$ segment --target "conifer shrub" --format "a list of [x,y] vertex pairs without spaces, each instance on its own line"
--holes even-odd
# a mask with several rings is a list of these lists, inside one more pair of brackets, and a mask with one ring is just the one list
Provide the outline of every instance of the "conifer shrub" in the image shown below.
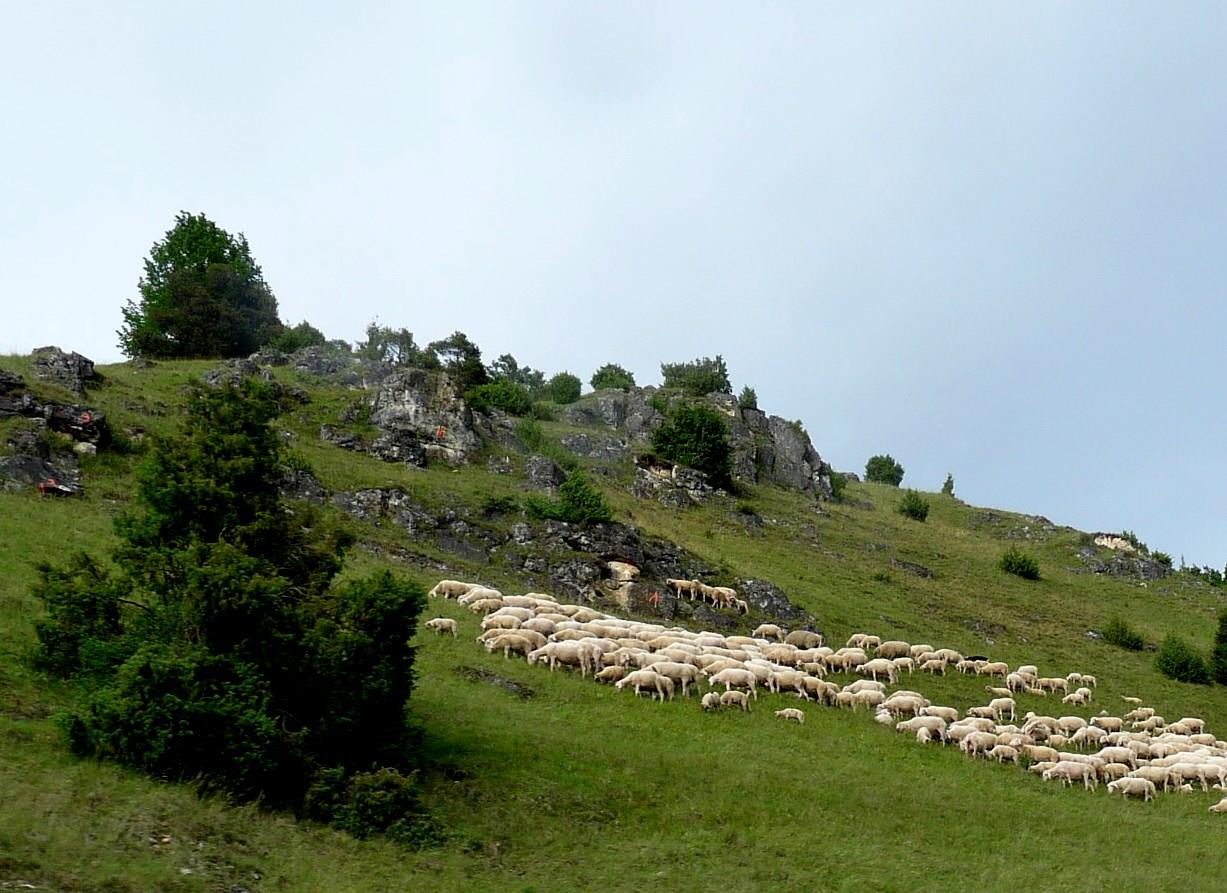
[[544,393],[547,398],[557,404],[563,405],[573,403],[579,399],[582,391],[582,383],[578,377],[566,371],[555,374],[545,385]]
[[837,502],[842,500],[849,479],[843,474],[833,471],[830,475],[830,481],[832,493],[832,499]]
[[556,501],[534,496],[525,499],[525,509],[530,516],[539,520],[556,520],[574,524],[585,525],[610,522],[613,518],[612,511],[600,490],[593,485],[579,472],[572,472],[558,488],[558,497]]
[[1211,671],[1215,682],[1222,684],[1227,684],[1227,609],[1219,614],[1217,628],[1214,640],[1214,646],[1211,659]]
[[729,443],[727,426],[719,413],[707,406],[696,403],[683,403],[675,407],[669,414],[665,422],[652,433],[651,441],[654,452],[667,460],[703,472],[712,486],[728,489],[732,487],[732,449]]
[[1102,632],[1105,641],[1127,650],[1138,651],[1144,649],[1144,638],[1125,621],[1118,616],[1110,619],[1105,625]]
[[999,558],[998,567],[1005,572],[1029,580],[1040,580],[1040,573],[1038,563],[1034,558],[1016,547],[1011,547]]
[[1160,645],[1155,660],[1155,668],[1164,675],[1177,681],[1201,684],[1208,684],[1212,681],[1210,669],[1203,657],[1199,654],[1180,637],[1172,634],[1166,637]]
[[923,523],[927,518],[930,507],[929,502],[921,497],[916,491],[909,489],[905,493],[897,509],[901,515]]

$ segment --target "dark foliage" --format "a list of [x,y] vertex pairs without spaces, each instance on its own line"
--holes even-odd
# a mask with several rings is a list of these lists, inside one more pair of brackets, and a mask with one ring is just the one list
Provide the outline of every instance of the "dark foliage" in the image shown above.
[[522,387],[534,401],[543,395],[545,387],[544,373],[526,366],[521,367],[513,356],[509,354],[503,354],[491,363],[488,370],[489,377],[494,381],[505,380]]
[[615,389],[628,390],[636,386],[633,374],[619,365],[610,363],[604,365],[596,370],[590,380],[590,385],[594,390],[609,389]]
[[952,497],[954,496],[954,482],[952,474],[948,473],[940,491],[944,495]]
[[1210,669],[1203,657],[1178,636],[1168,635],[1160,645],[1155,661],[1155,668],[1168,677],[1183,682],[1202,684],[1209,684],[1212,679]]
[[834,471],[830,475],[830,480],[833,500],[840,501],[843,497],[849,479],[844,475]]
[[1142,635],[1135,630],[1125,621],[1119,617],[1113,617],[1105,625],[1102,632],[1105,641],[1127,650],[1139,651],[1143,649],[1145,644]]
[[741,391],[738,398],[738,406],[744,409],[758,409],[757,396],[755,389],[747,385]]
[[481,350],[462,332],[456,331],[449,337],[429,344],[426,349],[437,361],[440,366],[452,376],[461,392],[467,392],[489,380],[489,375],[481,360]]
[[525,388],[506,378],[499,378],[478,386],[465,395],[466,401],[473,410],[485,412],[491,409],[498,409],[516,416],[531,416],[533,409],[533,401]]
[[285,327],[267,342],[267,346],[289,353],[308,347],[325,345],[326,341],[324,334],[305,320],[292,327]]
[[673,409],[664,423],[653,432],[651,440],[653,449],[660,456],[671,461],[703,472],[713,486],[729,489],[732,485],[732,453],[726,425],[719,413],[704,405],[683,403]]
[[126,355],[162,358],[247,356],[282,331],[276,301],[251,253],[244,235],[232,236],[201,214],[178,213],[175,224],[162,241],[155,243],[144,263],[144,274],[138,285],[141,296],[139,304],[129,300],[123,309],[124,325],[118,332],[120,345]]
[[681,389],[693,396],[702,396],[714,392],[732,394],[732,388],[728,375],[727,366],[721,355],[717,355],[714,359],[705,357],[687,362],[660,365],[664,387]]
[[555,403],[563,405],[573,403],[580,398],[582,388],[582,384],[579,378],[571,373],[563,371],[550,378],[545,387],[544,396]]
[[1217,627],[1211,659],[1211,669],[1214,680],[1220,684],[1227,684],[1227,609],[1219,614]]
[[904,476],[904,468],[888,454],[872,456],[866,463],[865,476],[867,482],[888,484],[894,486],[899,486]]
[[600,490],[593,486],[580,472],[571,472],[558,489],[558,498],[555,502],[538,497],[528,497],[525,507],[529,515],[537,519],[549,519],[584,525],[609,522],[613,517],[612,512]]
[[365,331],[365,341],[356,344],[356,354],[361,358],[375,362],[385,362],[397,367],[437,368],[439,364],[435,355],[417,346],[413,334],[406,328],[393,329],[371,321]]
[[1038,564],[1034,558],[1015,547],[1011,547],[999,558],[998,565],[1001,570],[1027,580],[1040,580],[1040,573]]
[[924,522],[927,518],[930,507],[928,501],[924,499],[914,490],[909,489],[905,493],[897,509],[900,514],[917,521]]

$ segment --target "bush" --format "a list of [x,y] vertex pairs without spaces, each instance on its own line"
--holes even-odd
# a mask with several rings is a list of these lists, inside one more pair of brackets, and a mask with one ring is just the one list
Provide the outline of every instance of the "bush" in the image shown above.
[[551,377],[545,386],[545,394],[546,398],[557,404],[564,405],[573,403],[581,397],[582,385],[578,377],[568,372],[563,371]]
[[1218,623],[1211,660],[1211,669],[1214,680],[1220,684],[1227,684],[1227,609],[1219,614]]
[[555,520],[584,525],[609,522],[613,517],[612,512],[600,490],[595,487],[579,472],[572,472],[558,488],[558,501],[551,501],[538,497],[529,497],[526,501],[526,510],[530,516],[539,519]]
[[267,342],[267,346],[286,353],[292,353],[303,348],[323,345],[327,342],[324,334],[304,320],[294,327],[285,327]]
[[952,474],[948,473],[940,491],[944,495],[952,497],[954,496],[954,483]]
[[930,504],[915,491],[910,489],[906,491],[897,509],[900,514],[917,521],[924,522],[928,516]]
[[999,559],[998,566],[1003,571],[1028,580],[1040,580],[1039,566],[1035,559],[1015,547],[1010,547]]
[[758,409],[757,396],[755,389],[747,385],[741,391],[738,398],[738,404],[740,408],[754,410]]
[[591,387],[595,390],[608,389],[615,389],[628,390],[635,387],[635,382],[633,374],[619,365],[613,364],[607,364],[596,370],[590,380]]
[[497,409],[516,416],[528,416],[532,414],[533,404],[530,396],[525,388],[505,378],[501,378],[478,386],[465,394],[465,400],[474,411],[487,412],[491,409]]
[[572,471],[580,466],[577,457],[556,441],[550,439],[535,419],[525,418],[517,422],[513,432],[529,452],[545,456],[551,459],[565,470]]
[[1113,617],[1105,625],[1102,632],[1105,641],[1127,650],[1138,651],[1144,649],[1144,641],[1142,636],[1119,617]]
[[829,477],[832,491],[832,499],[836,501],[841,501],[849,479],[843,474],[832,471]]
[[664,423],[652,433],[651,442],[654,451],[665,459],[703,472],[713,486],[728,489],[732,487],[732,452],[725,423],[719,413],[709,407],[699,404],[681,404],[672,411]]
[[681,389],[693,396],[700,397],[713,392],[732,394],[732,387],[728,377],[727,367],[722,357],[718,355],[713,359],[704,357],[688,362],[661,365],[661,369],[664,387]]
[[876,483],[883,483],[898,487],[904,476],[904,468],[888,454],[884,455],[875,455],[868,460],[866,466],[866,481]]
[[1174,635],[1168,635],[1161,644],[1155,659],[1155,668],[1164,675],[1181,682],[1207,684],[1211,683],[1211,673],[1206,661],[1181,638]]
[[1170,570],[1173,566],[1173,560],[1170,554],[1160,551],[1155,551],[1151,553],[1151,558],[1160,565]]

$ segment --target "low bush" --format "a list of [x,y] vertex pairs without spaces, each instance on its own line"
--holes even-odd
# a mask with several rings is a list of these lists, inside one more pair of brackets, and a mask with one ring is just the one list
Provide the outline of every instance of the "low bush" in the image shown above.
[[548,436],[535,419],[524,418],[517,422],[513,432],[529,452],[545,456],[551,459],[566,471],[573,471],[579,467],[578,458],[559,443]]
[[491,381],[476,387],[465,394],[465,400],[473,411],[487,412],[491,409],[497,409],[516,416],[528,416],[532,414],[533,402],[527,390],[522,386],[504,378]]
[[754,410],[758,409],[757,396],[755,389],[747,385],[741,391],[738,398],[738,404],[741,408]]
[[889,484],[893,486],[899,486],[905,474],[904,468],[888,454],[872,456],[866,463],[866,482]]
[[1120,617],[1113,617],[1105,625],[1102,632],[1105,641],[1127,650],[1138,651],[1142,650],[1144,646],[1143,637]]
[[525,509],[531,517],[540,520],[554,520],[583,525],[610,522],[613,517],[612,511],[600,490],[594,486],[580,473],[572,472],[558,488],[558,499],[554,501],[535,496],[525,499]]
[[692,396],[699,397],[715,392],[726,394],[732,394],[732,387],[729,379],[727,366],[722,356],[718,355],[713,359],[705,357],[692,361],[660,365],[665,388],[677,388],[685,391]]
[[1201,684],[1209,684],[1211,680],[1210,669],[1204,658],[1182,639],[1175,635],[1168,635],[1161,644],[1155,659],[1155,667],[1162,674],[1177,681]]
[[563,371],[555,375],[546,383],[544,391],[545,396],[554,403],[562,405],[573,403],[580,398],[582,390],[582,383],[578,377],[568,372]]
[[1031,556],[1014,547],[1010,547],[999,559],[998,566],[1001,570],[1027,580],[1040,580],[1040,573],[1037,561]]
[[616,364],[606,364],[595,371],[590,380],[591,387],[595,390],[612,389],[628,390],[635,387],[635,379],[631,372]]
[[848,481],[846,476],[837,472],[830,473],[830,481],[832,493],[832,499],[836,501],[842,500]]
[[923,499],[916,491],[908,489],[896,510],[901,514],[916,521],[923,522],[927,519],[930,506],[927,500]]

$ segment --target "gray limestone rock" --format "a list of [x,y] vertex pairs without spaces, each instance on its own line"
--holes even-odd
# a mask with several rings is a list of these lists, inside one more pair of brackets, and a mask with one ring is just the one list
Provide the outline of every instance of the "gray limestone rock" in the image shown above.
[[526,475],[530,485],[536,488],[551,491],[555,489],[566,480],[566,472],[556,463],[547,457],[539,455],[530,455],[525,462]]
[[77,352],[66,352],[55,346],[39,347],[33,353],[36,377],[56,383],[78,394],[83,393],[87,382],[97,381],[101,378],[95,371],[93,362]]
[[438,458],[453,464],[463,463],[469,455],[482,447],[482,440],[474,426],[473,414],[462,399],[452,379],[443,372],[418,369],[408,369],[391,374],[381,384],[371,404],[371,422],[387,435],[397,435],[403,443],[412,439],[421,444],[428,458]]

